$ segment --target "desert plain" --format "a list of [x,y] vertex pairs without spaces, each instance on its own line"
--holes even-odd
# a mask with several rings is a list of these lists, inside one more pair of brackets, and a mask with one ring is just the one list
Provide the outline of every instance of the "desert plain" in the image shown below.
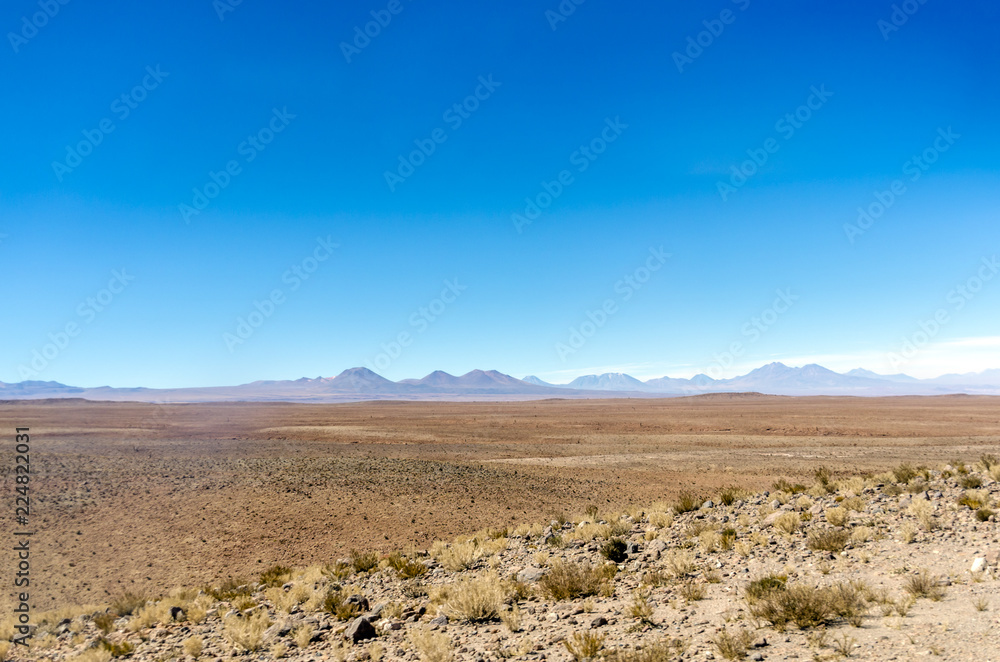
[[0,464],[13,532],[14,428],[30,427],[33,608],[44,611],[68,604],[100,604],[128,590],[158,596],[173,588],[255,576],[274,564],[301,567],[346,557],[352,550],[384,553],[398,549],[425,549],[434,541],[487,528],[509,527],[583,513],[590,505],[609,512],[676,498],[682,491],[710,497],[727,485],[761,491],[780,479],[811,483],[817,467],[825,466],[834,477],[884,471],[903,462],[931,466],[1000,452],[1000,398],[983,396],[864,398],[818,397],[796,398],[750,394],[697,396],[689,398],[466,403],[384,402],[319,405],[275,403],[177,404],[106,403],[77,400],[11,401],[0,403],[0,430],[8,430]]

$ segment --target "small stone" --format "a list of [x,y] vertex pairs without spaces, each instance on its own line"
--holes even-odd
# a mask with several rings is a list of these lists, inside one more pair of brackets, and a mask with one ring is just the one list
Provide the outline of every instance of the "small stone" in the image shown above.
[[987,565],[986,559],[983,557],[978,557],[974,559],[974,560],[970,569],[970,572],[974,573],[978,573],[983,571],[986,569]]
[[755,652],[751,658],[753,660],[756,662],[760,662],[760,661],[764,660],[764,656],[759,652]]
[[369,620],[364,617],[359,617],[350,624],[345,632],[345,636],[352,641],[353,644],[368,639],[376,638],[377,634],[375,628]]
[[517,575],[517,581],[524,583],[533,583],[539,581],[544,576],[545,571],[539,568],[532,567],[528,566],[521,570]]
[[360,611],[365,612],[369,611],[369,601],[363,595],[355,594],[348,597],[344,602],[344,604],[357,606]]
[[170,616],[172,620],[178,621],[183,619],[184,613],[183,609],[177,606],[175,606],[170,608]]
[[714,504],[712,500],[707,500],[702,504],[701,508],[706,509],[710,509],[714,508]]
[[447,625],[449,621],[448,617],[444,614],[441,614],[430,620],[430,624],[440,626]]
[[590,628],[594,629],[608,624],[608,620],[603,616],[598,616],[591,621]]

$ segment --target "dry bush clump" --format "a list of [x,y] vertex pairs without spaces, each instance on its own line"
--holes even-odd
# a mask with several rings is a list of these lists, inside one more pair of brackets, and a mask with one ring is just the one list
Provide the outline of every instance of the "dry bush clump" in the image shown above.
[[463,580],[446,587],[447,595],[442,611],[451,619],[475,623],[498,620],[512,591],[496,574],[491,573],[481,577]]
[[933,601],[940,601],[945,596],[945,590],[940,581],[939,577],[932,575],[925,569],[914,575],[909,576],[904,582],[903,587],[905,591],[915,598],[927,598]]
[[563,640],[565,647],[572,657],[578,662],[582,660],[596,658],[603,648],[605,637],[592,632],[576,632],[570,637]]
[[687,649],[687,644],[683,640],[665,638],[651,644],[645,644],[639,649],[616,649],[612,651],[605,651],[603,657],[604,662],[669,662],[682,657]]
[[127,616],[131,615],[137,611],[147,603],[148,598],[143,594],[127,591],[112,599],[110,607],[112,611],[120,616]]
[[682,578],[693,572],[695,568],[694,555],[689,551],[681,549],[670,549],[664,557],[664,564],[668,573],[675,578]]
[[706,585],[697,583],[692,580],[682,582],[678,589],[681,596],[688,602],[692,602],[699,601],[705,598],[707,594]]
[[412,628],[407,633],[407,638],[409,642],[416,650],[422,662],[451,662],[454,656],[451,640],[447,635],[422,628]]
[[785,533],[790,534],[795,532],[800,527],[801,519],[797,512],[787,512],[777,517],[773,524],[775,528]]
[[847,509],[840,507],[832,507],[825,510],[825,515],[827,522],[836,527],[844,526],[848,520],[849,516],[849,512]]
[[836,529],[813,527],[807,535],[807,546],[812,550],[817,551],[838,552],[843,551],[850,537],[850,532],[843,529]]
[[919,498],[913,500],[908,508],[908,512],[916,518],[921,528],[927,532],[932,532],[938,528],[937,520],[934,516],[934,506],[928,501]]
[[716,636],[711,639],[712,644],[721,656],[727,660],[742,660],[746,655],[749,647],[753,641],[753,634],[749,631],[745,630],[741,628],[734,634],[728,631],[725,625]]
[[675,513],[679,515],[684,513],[696,511],[700,508],[703,501],[699,496],[689,492],[685,492],[680,494],[678,498],[672,503],[672,507]]
[[543,593],[554,600],[566,600],[596,595],[602,592],[607,584],[615,575],[617,568],[611,564],[595,567],[586,562],[581,564],[562,562],[556,562],[546,574],[539,580],[539,585]]
[[985,490],[970,489],[965,491],[958,501],[959,505],[965,506],[972,510],[977,510],[988,505],[989,499],[989,493]]
[[263,642],[263,634],[272,623],[266,613],[260,611],[248,617],[236,616],[230,616],[224,620],[222,634],[230,643],[246,651],[252,652],[259,650]]
[[186,654],[196,659],[201,655],[203,648],[203,639],[199,636],[191,636],[184,640],[182,646],[185,653]]
[[350,550],[350,563],[355,573],[364,573],[369,572],[377,568],[379,563],[377,552],[361,552],[357,550]]
[[766,622],[779,631],[784,631],[789,623],[793,623],[802,630],[830,624],[835,618],[843,618],[856,627],[860,627],[862,619],[867,610],[861,587],[850,583],[841,583],[830,586],[817,588],[804,584],[784,585],[774,581],[771,587],[759,590],[753,599],[747,598],[748,609],[753,617]]

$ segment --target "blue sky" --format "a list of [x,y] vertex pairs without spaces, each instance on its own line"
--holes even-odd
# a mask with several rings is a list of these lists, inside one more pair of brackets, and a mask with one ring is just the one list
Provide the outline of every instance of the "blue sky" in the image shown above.
[[482,368],[561,381],[592,372],[626,371],[637,376],[733,375],[774,360],[930,376],[1000,366],[998,243],[1000,47],[995,35],[1000,9],[991,1],[905,3],[896,16],[891,2],[800,3],[747,0],[682,4],[522,1],[490,6],[412,0],[330,3],[200,0],[135,4],[13,0],[0,13],[5,157],[0,163],[0,254],[3,260],[0,381],[42,379],[87,386],[197,386],[334,374],[364,364],[393,379]]

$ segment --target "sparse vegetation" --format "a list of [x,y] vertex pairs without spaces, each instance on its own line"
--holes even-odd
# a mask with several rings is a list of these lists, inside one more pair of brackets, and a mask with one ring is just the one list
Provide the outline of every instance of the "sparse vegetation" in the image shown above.
[[945,590],[940,581],[939,577],[932,575],[926,570],[921,571],[908,577],[904,582],[903,587],[905,591],[915,598],[927,598],[933,601],[940,601],[945,596]]
[[754,637],[749,631],[742,629],[737,630],[735,634],[728,631],[725,626],[717,635],[711,639],[712,644],[720,655],[727,660],[741,660],[746,656],[748,648],[752,643]]
[[699,496],[689,492],[684,492],[673,502],[672,507],[675,513],[679,515],[684,513],[696,511],[700,508],[703,501]]
[[564,644],[567,650],[573,658],[578,662],[582,660],[595,658],[603,648],[605,637],[592,632],[576,632],[571,637],[564,639]]
[[422,662],[451,662],[454,656],[451,640],[447,635],[422,628],[411,628],[407,634],[407,638],[412,647],[416,650]]
[[607,560],[617,564],[625,561],[627,557],[626,549],[626,545],[620,538],[614,538],[602,544],[600,551],[601,555]]
[[567,600],[599,594],[602,588],[614,575],[616,568],[612,565],[607,565],[595,567],[587,563],[580,564],[561,562],[555,562],[539,583],[544,594],[554,600]]
[[814,527],[807,533],[807,545],[809,549],[817,551],[838,552],[843,551],[850,537],[850,532],[842,529],[837,529]]

